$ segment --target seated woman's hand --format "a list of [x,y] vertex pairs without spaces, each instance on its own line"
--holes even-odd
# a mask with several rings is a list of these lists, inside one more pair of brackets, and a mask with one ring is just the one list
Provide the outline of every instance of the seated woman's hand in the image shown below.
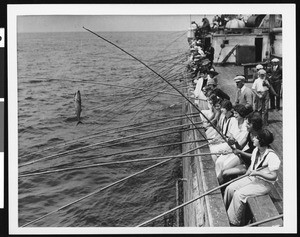
[[227,140],[228,144],[230,145],[234,145],[236,141],[233,137],[229,137]]
[[240,150],[238,149],[233,149],[233,153],[236,155],[239,155],[240,154]]

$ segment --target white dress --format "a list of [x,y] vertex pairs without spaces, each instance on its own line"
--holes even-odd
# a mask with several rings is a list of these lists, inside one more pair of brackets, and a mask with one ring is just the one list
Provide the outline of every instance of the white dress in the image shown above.
[[[232,153],[233,154],[221,155],[217,158],[215,165],[215,168],[217,176],[218,178],[220,175],[222,170],[230,168],[233,168],[231,167],[226,167],[229,163],[238,157],[236,154]],[[246,138],[248,135],[248,131],[246,125],[247,125],[246,120],[239,126],[238,125],[239,131],[234,138],[235,138],[236,141],[241,145],[242,140]],[[246,146],[242,149],[245,150]],[[239,163],[235,164],[238,165],[238,164]],[[238,158],[237,160],[239,160]]]
[[195,100],[195,104],[197,104],[200,109],[208,109],[208,105],[207,98],[204,94],[202,90],[203,81],[204,81],[202,77],[200,77],[197,82],[194,92],[193,92],[195,97],[199,99],[197,100]]

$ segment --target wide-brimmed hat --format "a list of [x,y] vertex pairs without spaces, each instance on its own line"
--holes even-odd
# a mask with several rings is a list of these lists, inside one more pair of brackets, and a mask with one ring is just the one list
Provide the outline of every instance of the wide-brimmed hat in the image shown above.
[[234,79],[235,82],[245,81],[245,77],[240,75],[238,77],[237,75]]

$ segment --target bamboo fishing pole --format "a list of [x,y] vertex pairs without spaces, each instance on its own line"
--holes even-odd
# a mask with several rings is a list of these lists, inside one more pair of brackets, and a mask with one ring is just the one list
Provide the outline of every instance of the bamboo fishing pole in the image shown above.
[[[47,151],[53,149],[55,149],[69,145],[77,142],[80,141],[97,137],[101,135],[102,136],[104,132],[108,132],[104,134],[111,134],[117,132],[122,132],[137,129],[151,125],[156,125],[158,124],[170,122],[180,120],[182,119],[184,115],[179,115],[181,116],[176,116],[170,119],[171,118],[164,118],[147,121],[138,123],[127,124],[122,126],[114,127],[114,130],[118,130],[116,131],[111,132],[112,130],[111,128],[103,129],[95,133],[88,136],[83,137],[67,142],[62,143],[62,144],[50,147],[27,154],[19,157],[21,159],[38,153]],[[198,113],[193,113],[188,115],[192,117],[198,116]],[[131,127],[131,126],[135,126],[136,127]]]
[[[24,173],[19,175],[18,178],[30,177],[32,176],[48,174],[61,172],[65,172],[83,169],[99,167],[104,166],[113,165],[117,165],[130,163],[141,162],[145,162],[159,160],[179,158],[185,158],[198,156],[213,155],[211,154],[218,155],[224,155],[234,153],[232,152],[218,152],[214,153],[206,152],[208,153],[191,154],[187,155],[183,155],[177,156],[179,155],[168,156],[156,157],[152,157],[137,159],[122,161],[113,162],[99,163],[90,165],[74,167],[69,168],[65,168],[53,170],[44,171],[36,172]],[[207,145],[208,144],[204,144],[198,147],[196,148],[200,148]]]
[[[162,136],[164,136],[180,132],[182,132],[181,130],[179,131],[174,131],[167,133],[160,134],[153,136],[149,137],[141,138],[131,141],[128,142],[131,142],[140,141],[146,139]],[[101,157],[93,157],[91,158],[87,158],[83,160],[80,160],[72,162],[71,164],[79,163],[94,159],[97,159]],[[64,163],[57,166],[51,168],[58,168],[62,166],[68,165],[71,163]],[[189,128],[182,131],[194,130],[196,128]],[[116,146],[120,144],[122,144],[125,142],[119,142],[121,143],[112,144]],[[99,147],[101,148],[105,148],[110,146],[100,145],[104,147]],[[213,139],[209,139],[207,140],[211,140]],[[108,154],[106,157],[109,156]],[[200,140],[203,141],[205,140]],[[131,152],[133,151],[132,149]],[[115,155],[117,154],[112,154]],[[207,141],[206,139],[205,141]],[[99,149],[98,147],[97,149]],[[102,157],[103,159],[103,156]]]
[[[59,156],[72,153],[73,152],[78,151],[83,149],[92,147],[115,141],[120,140],[127,138],[143,135],[167,130],[177,128],[188,126],[190,126],[190,124],[184,124],[182,125],[178,125],[161,129],[153,130],[141,133],[135,134],[120,138],[113,139],[102,142],[89,145],[82,147],[77,148],[63,152],[40,158],[33,161],[28,162],[23,164],[20,164],[19,167],[21,167],[29,165],[43,160]],[[200,122],[199,124],[201,124]]]
[[105,41],[114,46],[123,52],[135,59],[158,76],[167,83],[175,90],[192,105],[198,112],[202,114],[202,115],[211,125],[228,145],[232,148],[232,146],[227,140],[224,134],[217,129],[216,127],[194,103],[188,98],[179,90],[171,83],[154,70],[142,61],[131,54],[117,45],[101,36],[98,34],[84,27],[82,28],[84,29],[100,38]]
[[[94,195],[111,187],[129,179],[151,169],[163,164],[166,163],[172,159],[168,159],[146,168],[140,171],[126,177],[110,184],[93,192],[78,199],[61,207],[46,214],[40,217],[21,226],[21,228],[22,228],[35,223],[55,213],[68,207],[81,201]],[[180,154],[178,156],[187,154],[200,148],[197,147],[195,148]]]
[[[174,208],[159,215],[153,218],[138,225],[135,227],[140,227],[145,225],[155,220],[172,212],[189,204],[211,193],[217,190],[234,182],[242,178],[249,176],[249,174],[245,174],[243,175],[238,177],[234,179],[216,187],[202,194],[195,198],[180,205]],[[268,166],[263,166],[256,170],[258,171],[262,169],[267,167]]]
[[268,222],[278,219],[283,218],[283,214],[281,214],[276,216],[268,218],[267,219],[255,222],[248,225],[246,225],[246,227],[250,227],[255,226]]
[[189,117],[189,116],[185,114],[186,116],[196,129],[205,140],[207,141],[210,139],[207,139],[207,137],[203,135],[201,131],[200,130],[193,121],[193,119]]

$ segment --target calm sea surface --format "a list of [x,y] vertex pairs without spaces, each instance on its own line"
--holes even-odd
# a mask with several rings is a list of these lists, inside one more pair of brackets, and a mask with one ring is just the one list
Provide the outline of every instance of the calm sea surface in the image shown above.
[[[95,164],[103,162],[109,162],[180,154],[181,145],[174,145],[144,150],[139,149],[152,146],[181,142],[180,132],[169,134],[177,129],[143,135],[138,135],[149,131],[182,124],[180,120],[159,124],[153,124],[143,127],[124,131],[122,126],[181,115],[181,97],[156,92],[164,90],[176,94],[170,86],[144,66],[115,47],[88,32],[74,33],[29,33],[18,34],[18,115],[19,175],[31,172],[47,171]],[[86,226],[107,227],[135,226],[176,206],[175,180],[180,176],[180,160],[176,159],[145,172],[104,190],[52,214],[29,226],[58,227],[82,227]],[[19,178],[19,226],[25,224],[75,201],[104,187],[161,161],[162,160],[110,165],[91,168],[64,171]],[[102,32],[101,35],[140,59],[176,86],[180,88],[187,57],[186,53],[188,46],[185,32]],[[81,119],[83,123],[76,126],[77,122],[74,105],[74,92],[81,90],[82,102],[82,110]],[[173,214],[155,221],[151,226],[173,226],[176,219]],[[143,90],[103,85],[103,83],[139,88]],[[163,133],[170,133],[163,136],[154,136]]]

